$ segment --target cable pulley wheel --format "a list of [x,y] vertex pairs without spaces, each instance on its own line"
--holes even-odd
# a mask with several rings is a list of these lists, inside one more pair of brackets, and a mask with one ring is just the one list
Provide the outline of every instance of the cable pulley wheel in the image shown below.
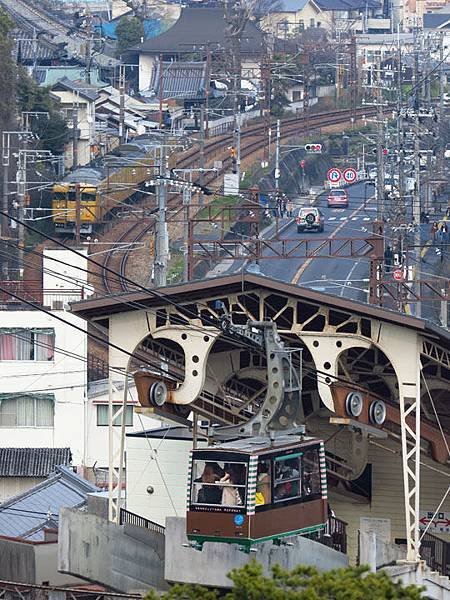
[[150,403],[154,406],[159,407],[163,406],[167,399],[168,395],[168,390],[166,384],[162,381],[157,381],[152,384],[149,391],[149,399]]

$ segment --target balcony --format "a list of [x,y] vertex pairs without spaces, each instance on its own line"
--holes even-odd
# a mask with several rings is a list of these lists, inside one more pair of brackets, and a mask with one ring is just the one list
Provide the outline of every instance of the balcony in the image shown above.
[[61,288],[44,290],[40,281],[24,280],[15,281],[9,280],[1,282],[0,299],[0,304],[7,309],[32,309],[33,305],[49,307],[53,310],[63,310],[65,305],[72,302],[84,299],[85,295],[85,291],[83,287],[72,289]]

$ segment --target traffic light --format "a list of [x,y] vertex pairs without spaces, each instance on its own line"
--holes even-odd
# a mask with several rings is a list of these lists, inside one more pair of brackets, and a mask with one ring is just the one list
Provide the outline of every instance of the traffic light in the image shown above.
[[304,148],[307,153],[321,153],[322,149],[322,144],[314,143],[310,143],[312,144],[306,144]]
[[384,156],[388,155],[389,151],[387,148],[383,148],[382,151],[382,152]]

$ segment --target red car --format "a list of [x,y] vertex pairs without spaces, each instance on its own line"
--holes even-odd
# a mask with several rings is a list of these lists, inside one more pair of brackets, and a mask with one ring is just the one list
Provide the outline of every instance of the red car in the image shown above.
[[329,192],[328,199],[328,207],[337,207],[344,208],[348,207],[348,195],[346,191],[342,189],[333,189]]

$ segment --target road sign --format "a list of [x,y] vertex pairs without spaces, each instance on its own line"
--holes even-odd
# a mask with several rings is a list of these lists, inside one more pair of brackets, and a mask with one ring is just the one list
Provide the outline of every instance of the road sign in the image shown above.
[[401,269],[395,269],[393,272],[393,276],[394,280],[398,281],[402,281],[403,279],[403,270]]
[[300,167],[303,168],[305,167],[306,162],[305,160],[301,160],[300,163]]
[[431,533],[450,533],[450,512],[439,512],[435,514],[434,511],[424,511],[420,510],[419,529],[424,529],[430,524],[428,531]]
[[340,169],[336,168],[332,168],[328,170],[327,177],[328,181],[332,183],[337,183],[341,180],[342,176]]
[[355,169],[353,168],[348,168],[343,171],[343,177],[345,181],[345,182],[350,184],[355,182],[357,178],[357,173]]

